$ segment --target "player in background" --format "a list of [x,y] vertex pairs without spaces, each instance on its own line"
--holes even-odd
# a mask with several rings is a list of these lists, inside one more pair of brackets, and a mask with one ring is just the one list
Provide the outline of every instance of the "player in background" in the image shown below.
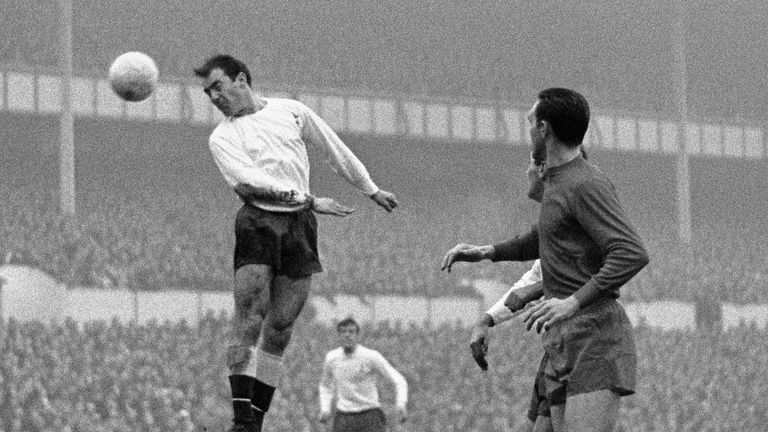
[[387,377],[394,385],[396,393],[396,404],[401,423],[407,420],[408,385],[405,379],[378,351],[359,345],[360,327],[354,319],[346,318],[337,324],[340,346],[326,354],[319,386],[320,422],[325,423],[332,417],[332,401],[336,400],[332,432],[384,432],[386,423],[384,414],[381,409],[376,381],[377,376]]
[[589,431],[612,432],[617,420],[621,397],[634,394],[636,375],[636,350],[630,322],[618,301],[619,289],[648,263],[647,252],[620,205],[612,183],[580,155],[581,143],[589,125],[589,106],[583,96],[569,89],[551,88],[539,93],[537,100],[527,116],[533,155],[545,154],[546,164],[543,174],[544,191],[538,224],[530,232],[495,245],[477,246],[456,251],[443,265],[449,266],[456,261],[504,260],[525,261],[540,258],[545,299],[525,311],[522,316],[527,328],[540,332],[545,351],[549,358],[545,373],[547,398],[549,402],[554,430],[573,432]]
[[312,274],[322,271],[317,252],[317,224],[314,213],[346,216],[354,211],[330,198],[314,198],[309,191],[309,165],[306,143],[314,145],[324,152],[333,170],[389,213],[398,205],[395,196],[378,188],[361,162],[318,115],[298,101],[257,97],[252,90],[250,72],[244,63],[228,55],[215,55],[193,71],[202,80],[205,93],[225,117],[210,135],[209,148],[217,166],[228,183],[246,203],[238,212],[235,223],[234,280],[234,296],[233,339],[227,353],[234,416],[231,431],[259,431],[283,372],[283,354],[289,342],[293,326],[308,297]]

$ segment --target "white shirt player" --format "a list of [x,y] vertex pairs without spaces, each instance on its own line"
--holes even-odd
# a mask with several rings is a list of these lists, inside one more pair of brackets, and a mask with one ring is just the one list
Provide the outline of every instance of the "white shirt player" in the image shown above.
[[[255,113],[236,117],[228,117],[222,120],[212,133],[209,140],[209,148],[217,166],[230,186],[242,183],[277,192],[297,191],[300,196],[310,195],[309,184],[310,167],[305,142],[318,146],[333,170],[362,192],[370,196],[379,190],[370,177],[365,167],[329,126],[313,111],[299,101],[287,99],[265,98],[266,105]],[[256,200],[254,204],[267,211],[294,211],[301,208],[301,204],[294,205]]]
[[497,302],[485,312],[493,318],[494,325],[497,325],[502,322],[510,320],[515,315],[510,309],[505,306],[505,302],[507,298],[514,290],[542,281],[542,275],[540,262],[537,258],[529,270],[515,283],[512,286]]
[[346,354],[341,346],[329,352],[325,357],[319,388],[319,396],[321,413],[331,413],[332,400],[336,397],[336,410],[345,413],[353,413],[380,407],[379,397],[376,382],[377,376],[384,376],[393,382],[396,392],[396,405],[400,410],[405,410],[408,398],[408,386],[405,379],[378,351],[364,347],[358,344],[350,354]]

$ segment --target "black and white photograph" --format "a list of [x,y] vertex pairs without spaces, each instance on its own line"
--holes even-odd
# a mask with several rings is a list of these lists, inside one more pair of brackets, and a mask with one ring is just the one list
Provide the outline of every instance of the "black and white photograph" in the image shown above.
[[0,432],[766,432],[768,425],[768,2],[761,0],[296,0],[0,0]]

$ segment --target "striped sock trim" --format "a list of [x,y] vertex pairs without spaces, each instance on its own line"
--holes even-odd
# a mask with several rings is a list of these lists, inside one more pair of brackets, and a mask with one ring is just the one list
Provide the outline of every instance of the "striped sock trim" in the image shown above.
[[255,411],[263,412],[263,410],[258,407],[254,405],[253,405],[251,400],[246,398],[232,398],[233,403],[234,402],[249,403],[252,409],[257,410]]

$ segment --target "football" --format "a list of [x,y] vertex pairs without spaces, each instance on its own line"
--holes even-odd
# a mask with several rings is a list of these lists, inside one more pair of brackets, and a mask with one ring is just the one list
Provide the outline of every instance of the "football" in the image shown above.
[[135,52],[127,52],[121,55],[114,60],[109,69],[109,82],[113,90],[121,99],[131,102],[138,102],[144,100],[150,96],[155,89],[157,84],[159,73],[158,69],[153,59],[144,53]]

